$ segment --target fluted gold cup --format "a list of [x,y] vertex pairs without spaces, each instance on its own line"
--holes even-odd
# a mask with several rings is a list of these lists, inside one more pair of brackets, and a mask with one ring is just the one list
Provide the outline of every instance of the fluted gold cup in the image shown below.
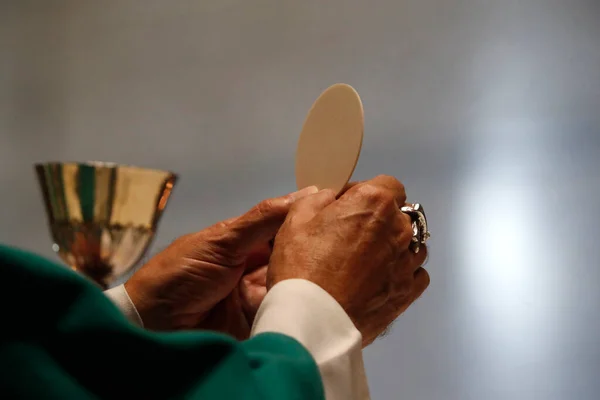
[[34,164],[47,214],[47,219],[53,241],[53,249],[68,266],[86,276],[105,289],[132,269],[148,250],[177,179],[177,175],[171,172],[102,162],[69,163],[57,162]]

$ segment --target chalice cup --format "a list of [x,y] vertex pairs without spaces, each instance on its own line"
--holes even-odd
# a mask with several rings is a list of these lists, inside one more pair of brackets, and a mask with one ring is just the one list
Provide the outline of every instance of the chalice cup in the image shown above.
[[35,169],[42,193],[53,243],[52,248],[69,267],[89,278],[104,289],[108,288],[132,269],[146,253],[156,232],[160,218],[164,211],[178,177],[173,172],[102,162],[67,163],[62,162],[35,163]]

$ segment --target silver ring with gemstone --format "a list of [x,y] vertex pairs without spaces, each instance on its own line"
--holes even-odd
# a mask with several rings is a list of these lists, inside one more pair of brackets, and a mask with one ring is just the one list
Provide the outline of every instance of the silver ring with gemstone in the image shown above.
[[410,204],[401,207],[401,211],[406,214],[411,218],[413,234],[409,248],[413,253],[418,253],[421,245],[424,245],[430,236],[430,232],[428,230],[427,219],[423,207],[418,203]]

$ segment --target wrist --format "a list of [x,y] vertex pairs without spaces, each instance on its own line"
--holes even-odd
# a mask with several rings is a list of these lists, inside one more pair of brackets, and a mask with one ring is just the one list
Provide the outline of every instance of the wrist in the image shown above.
[[144,285],[144,280],[135,275],[124,283],[124,288],[127,293],[141,320],[146,328],[153,330],[164,330],[169,329],[160,320],[164,321],[164,318],[158,318],[157,306],[153,302],[148,294],[148,290],[143,289],[148,285]]

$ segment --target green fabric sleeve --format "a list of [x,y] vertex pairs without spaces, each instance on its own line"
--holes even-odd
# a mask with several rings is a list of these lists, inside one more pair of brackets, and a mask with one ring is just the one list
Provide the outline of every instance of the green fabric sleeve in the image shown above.
[[0,398],[71,399],[101,398],[156,399],[324,399],[323,388],[317,365],[304,347],[292,338],[276,333],[262,334],[242,342],[218,333],[195,331],[168,333],[151,332],[130,324],[112,302],[94,284],[72,271],[33,254],[21,250],[0,246],[0,265],[2,288],[0,295],[2,326],[0,330]]

